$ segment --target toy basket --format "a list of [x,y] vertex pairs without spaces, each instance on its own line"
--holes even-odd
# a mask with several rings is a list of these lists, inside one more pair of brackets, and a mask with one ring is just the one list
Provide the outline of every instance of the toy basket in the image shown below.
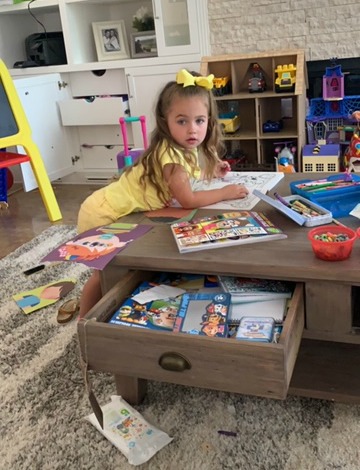
[[[121,117],[119,120],[123,140],[124,150],[117,154],[117,164],[119,172],[125,167],[133,165],[135,162],[147,147],[148,145],[147,141],[146,124],[146,120],[145,116],[140,116],[138,117]],[[128,142],[126,123],[132,123],[135,122],[140,122],[143,140],[144,148],[139,148],[129,149]]]

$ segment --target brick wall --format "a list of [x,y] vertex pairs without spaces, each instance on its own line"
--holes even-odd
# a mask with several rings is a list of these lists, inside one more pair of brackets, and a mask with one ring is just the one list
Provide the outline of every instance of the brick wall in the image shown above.
[[211,55],[234,53],[248,53],[286,49],[305,49],[307,60],[322,60],[334,57],[343,58],[360,56],[360,0],[208,0],[208,7],[211,49]]

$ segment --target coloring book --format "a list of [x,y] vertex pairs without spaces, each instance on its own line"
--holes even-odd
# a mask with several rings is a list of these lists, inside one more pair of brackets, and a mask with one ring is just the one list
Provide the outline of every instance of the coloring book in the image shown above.
[[249,192],[248,196],[246,198],[221,202],[204,207],[214,209],[246,210],[250,210],[261,200],[253,194],[253,190],[257,190],[264,194],[268,191],[275,187],[284,176],[284,172],[229,172],[224,178],[214,178],[209,182],[205,180],[192,180],[191,186],[194,191],[217,189],[229,184],[241,184],[245,185]]

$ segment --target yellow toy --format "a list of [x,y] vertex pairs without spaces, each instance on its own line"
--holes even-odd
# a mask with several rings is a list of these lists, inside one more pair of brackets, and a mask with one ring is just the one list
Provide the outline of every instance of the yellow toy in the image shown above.
[[5,151],[0,153],[0,168],[6,168],[27,161],[29,162],[37,182],[49,219],[53,222],[62,219],[61,213],[51,184],[40,153],[38,147],[32,139],[32,132],[15,87],[11,77],[3,61],[0,59],[0,115],[7,120],[4,126],[4,120],[0,126],[0,148],[4,148],[20,146],[24,148],[26,155],[12,153]]
[[296,67],[292,64],[287,65],[278,65],[274,73],[278,76],[275,80],[275,90],[277,93],[282,92],[295,92],[296,76]]

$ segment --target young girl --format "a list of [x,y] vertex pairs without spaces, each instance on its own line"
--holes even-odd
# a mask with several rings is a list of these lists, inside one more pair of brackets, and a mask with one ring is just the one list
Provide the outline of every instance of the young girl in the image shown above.
[[[228,163],[220,160],[219,154],[223,154],[223,145],[221,141],[221,130],[218,123],[216,104],[212,94],[213,76],[201,77],[183,70],[177,74],[176,81],[169,82],[160,93],[155,111],[156,121],[156,128],[152,133],[150,145],[133,166],[126,168],[118,180],[98,190],[88,197],[81,206],[78,218],[78,232],[80,233],[96,227],[112,223],[121,217],[134,212],[147,211],[163,208],[169,205],[172,199],[176,199],[183,208],[193,209],[226,200],[243,198],[249,193],[243,185],[230,184],[220,189],[193,192],[191,188],[190,178],[211,178],[224,176],[230,168]],[[101,299],[99,271],[95,271],[84,286],[80,301],[80,319]],[[199,152],[201,152],[205,167],[202,172],[199,165]]]

